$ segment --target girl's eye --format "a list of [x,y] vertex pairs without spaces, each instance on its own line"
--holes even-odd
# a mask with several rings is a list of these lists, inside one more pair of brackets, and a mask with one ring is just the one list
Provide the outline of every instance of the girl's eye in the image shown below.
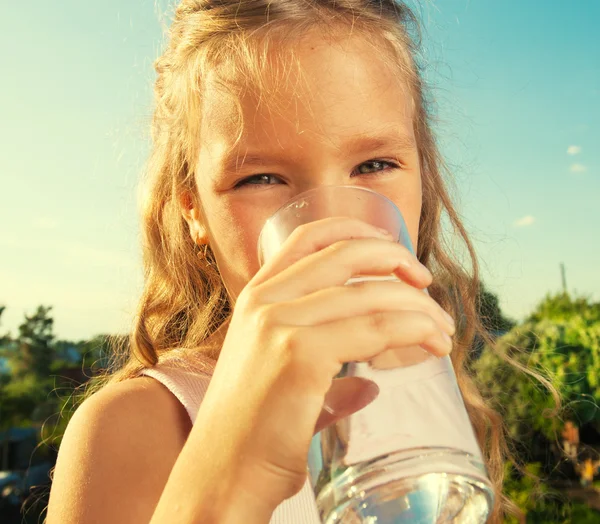
[[368,174],[373,172],[382,171],[389,169],[394,169],[400,167],[395,163],[382,160],[370,160],[359,165],[355,170],[360,174]]
[[[398,164],[389,161],[379,160],[370,160],[359,165],[353,172],[359,175],[368,174],[376,172],[399,168]],[[236,183],[233,189],[238,189],[248,185],[275,185],[269,182],[281,180],[278,176],[270,174],[257,174],[245,178]]]
[[253,175],[248,177],[241,180],[234,186],[236,189],[246,185],[273,185],[269,184],[269,180],[274,180],[279,178],[274,175],[266,174],[259,174]]

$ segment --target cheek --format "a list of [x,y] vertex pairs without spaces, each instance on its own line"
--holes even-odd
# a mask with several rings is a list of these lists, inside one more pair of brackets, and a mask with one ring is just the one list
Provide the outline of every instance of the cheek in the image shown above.
[[226,285],[232,295],[237,296],[246,284],[259,269],[257,253],[257,242],[260,231],[264,222],[268,217],[263,218],[257,213],[246,207],[229,204],[222,204],[216,209],[210,220],[211,240],[219,268]]
[[401,212],[405,222],[415,252],[417,252],[420,218],[422,206],[422,194],[420,180],[418,184],[406,185],[386,195],[394,202]]

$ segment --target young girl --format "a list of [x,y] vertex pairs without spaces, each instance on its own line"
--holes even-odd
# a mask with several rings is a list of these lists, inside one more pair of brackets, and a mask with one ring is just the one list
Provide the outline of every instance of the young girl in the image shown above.
[[[325,399],[341,418],[366,406],[378,393],[356,386],[350,390],[334,379],[344,362],[369,360],[387,349],[419,344],[436,356],[451,353],[458,380],[495,488],[497,503],[491,520],[498,523],[507,504],[500,494],[505,447],[498,415],[486,406],[464,370],[473,335],[481,329],[475,310],[478,271],[473,252],[441,177],[443,165],[432,132],[412,34],[417,25],[408,7],[391,0],[183,0],[176,10],[168,48],[156,62],[157,80],[152,152],[143,209],[145,286],[126,364],[76,411],[66,431],[58,458],[48,512],[48,524],[101,523],[319,523],[306,468],[308,448],[313,434],[337,419],[322,409]],[[265,220],[297,193],[323,185],[353,185],[370,188],[390,198],[401,209],[417,253],[416,258],[388,235],[363,222],[339,217],[314,222],[296,230],[273,259],[259,269],[256,241]],[[474,259],[470,277],[444,248],[440,221],[444,212]],[[344,286],[351,275],[396,273],[403,282],[373,282]],[[428,286],[431,298],[419,290]]]

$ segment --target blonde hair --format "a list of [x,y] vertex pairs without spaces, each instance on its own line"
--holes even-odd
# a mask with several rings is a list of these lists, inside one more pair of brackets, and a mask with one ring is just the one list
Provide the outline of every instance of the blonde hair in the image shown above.
[[[501,522],[505,512],[516,513],[515,506],[502,495],[504,464],[509,454],[502,417],[483,400],[466,368],[475,333],[490,342],[479,317],[476,303],[479,290],[478,267],[474,250],[452,202],[442,174],[447,172],[431,128],[431,111],[417,60],[418,44],[418,23],[408,7],[392,0],[279,0],[275,1],[183,0],[176,9],[167,50],[156,61],[155,110],[152,128],[153,149],[148,163],[143,213],[143,243],[145,286],[127,351],[121,353],[117,371],[94,382],[88,391],[88,395],[105,384],[137,376],[142,369],[156,364],[162,355],[175,348],[196,348],[228,318],[232,307],[210,248],[199,253],[181,213],[179,197],[183,190],[194,189],[194,170],[197,160],[203,97],[209,73],[220,72],[218,84],[235,98],[244,85],[235,81],[240,78],[261,89],[262,68],[267,67],[266,52],[276,35],[279,42],[296,38],[315,28],[336,27],[366,35],[374,47],[386,47],[389,53],[378,53],[393,59],[399,74],[410,89],[414,105],[414,129],[419,150],[423,179],[423,201],[419,230],[418,259],[435,274],[430,295],[456,318],[459,326],[452,357],[459,385],[496,493],[496,503],[490,522]],[[467,270],[447,246],[441,223],[443,213],[471,259]],[[207,356],[217,359],[218,349]]]

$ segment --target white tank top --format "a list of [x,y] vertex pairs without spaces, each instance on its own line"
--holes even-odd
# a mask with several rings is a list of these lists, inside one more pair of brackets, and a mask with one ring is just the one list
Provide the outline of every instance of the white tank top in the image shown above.
[[[207,359],[197,365],[191,366],[181,350],[171,350],[168,355],[152,368],[146,369],[140,374],[151,377],[163,384],[184,406],[193,424],[194,423],[201,403],[209,384],[214,366],[214,361]],[[308,476],[302,491],[281,503],[273,513],[270,524],[321,524],[310,480]]]

